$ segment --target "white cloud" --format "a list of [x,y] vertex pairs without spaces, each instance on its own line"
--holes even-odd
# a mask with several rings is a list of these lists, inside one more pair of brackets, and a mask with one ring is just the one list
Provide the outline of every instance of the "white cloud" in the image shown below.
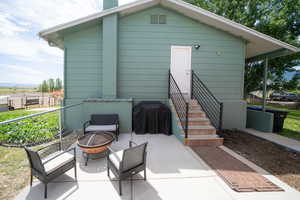
[[[34,40],[35,39],[28,39],[20,37],[14,36],[7,36],[5,37],[0,37],[0,44],[5,44],[4,46],[0,47],[0,54],[13,56],[17,59],[21,61],[24,60],[28,61],[37,62],[45,61],[46,58],[52,57],[62,57],[63,53],[62,50],[61,50],[57,48],[49,47],[46,42],[38,39]],[[49,59],[50,63],[53,59]]]
[[15,18],[19,18],[32,23],[42,28],[42,29],[72,20],[76,18],[82,17],[92,13],[100,10],[100,1],[98,0],[45,0],[16,0],[8,4],[4,2],[0,3],[0,8],[5,12],[11,12],[11,15],[15,17]]
[[20,72],[27,75],[43,75],[44,73],[38,70],[35,70],[26,66],[9,65],[6,65],[6,69],[7,68],[15,72]]
[[52,78],[60,77],[61,75],[58,69],[53,69],[50,71],[44,71],[43,72],[42,67],[23,64],[21,65],[9,65],[1,64],[0,67],[0,73],[6,75],[1,77],[1,82],[18,83],[29,83],[38,84],[47,79]]
[[19,26],[13,22],[9,19],[9,15],[5,13],[1,13],[3,14],[0,14],[0,36],[12,36],[16,34],[18,32],[24,32],[29,31],[29,30],[23,27]]
[[1,64],[0,67],[0,74],[6,76],[1,76],[1,80],[0,82],[19,83],[30,83],[39,84],[44,80],[46,80],[50,78],[55,78],[59,77],[62,78],[62,71],[61,71],[59,66],[58,65],[56,66],[51,64],[39,65],[35,65],[32,63],[23,63],[21,64],[12,64],[14,65],[6,64]]
[[[0,58],[0,82],[10,82],[14,81],[18,83],[38,83],[45,79],[51,78],[62,77],[63,63],[63,51],[57,48],[51,47],[44,41],[37,36],[38,32],[44,29],[82,17],[96,12],[102,10],[102,0],[17,0],[0,0]],[[119,0],[120,5],[134,1],[135,0]]]

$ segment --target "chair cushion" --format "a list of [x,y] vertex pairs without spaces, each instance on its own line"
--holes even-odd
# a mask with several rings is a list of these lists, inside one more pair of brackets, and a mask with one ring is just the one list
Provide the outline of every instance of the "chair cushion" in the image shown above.
[[116,131],[116,125],[92,125],[88,126],[85,130],[86,131]]
[[120,166],[120,162],[122,161],[123,153],[124,151],[122,150],[120,151],[111,153],[109,156],[109,160],[113,163],[115,167],[119,170]]
[[[74,155],[70,153],[66,152],[44,164],[45,171],[48,175],[49,174],[54,171],[60,167],[73,160],[74,159]],[[42,160],[43,163],[57,155],[58,154],[63,152],[61,151],[59,151],[52,154],[51,154],[43,159]]]

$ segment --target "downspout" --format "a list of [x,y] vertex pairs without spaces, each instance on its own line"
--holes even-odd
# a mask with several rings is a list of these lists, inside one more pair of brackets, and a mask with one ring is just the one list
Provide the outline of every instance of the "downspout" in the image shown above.
[[263,100],[262,109],[264,113],[266,110],[266,101],[267,93],[266,95],[267,91],[267,83],[268,67],[268,57],[265,58],[264,69],[264,73],[263,88]]

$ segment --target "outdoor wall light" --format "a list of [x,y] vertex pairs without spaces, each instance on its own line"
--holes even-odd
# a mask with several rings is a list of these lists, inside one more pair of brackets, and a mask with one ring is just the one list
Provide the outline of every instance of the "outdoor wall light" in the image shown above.
[[218,51],[217,50],[216,55],[221,56],[222,52]]
[[48,45],[52,47],[55,47],[56,46],[55,43],[54,43],[50,41],[48,41]]
[[201,45],[197,44],[193,46],[195,47],[194,48],[197,50],[201,47],[199,46]]

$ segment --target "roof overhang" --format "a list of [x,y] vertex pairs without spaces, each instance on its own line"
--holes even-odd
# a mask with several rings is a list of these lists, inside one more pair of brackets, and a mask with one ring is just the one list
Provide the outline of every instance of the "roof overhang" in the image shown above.
[[276,56],[280,56],[295,53],[300,51],[300,49],[296,47],[271,37],[230,20],[193,5],[180,0],[140,0],[121,6],[103,11],[66,23],[44,30],[39,33],[39,36],[46,40],[51,44],[58,46],[60,48],[64,48],[62,36],[65,30],[84,24],[102,20],[102,17],[112,14],[117,13],[121,16],[128,15],[151,7],[159,4],[164,7],[172,9],[182,14],[200,22],[216,28],[241,38],[247,41],[246,48],[246,57],[248,60],[259,59],[273,52],[276,52]]

